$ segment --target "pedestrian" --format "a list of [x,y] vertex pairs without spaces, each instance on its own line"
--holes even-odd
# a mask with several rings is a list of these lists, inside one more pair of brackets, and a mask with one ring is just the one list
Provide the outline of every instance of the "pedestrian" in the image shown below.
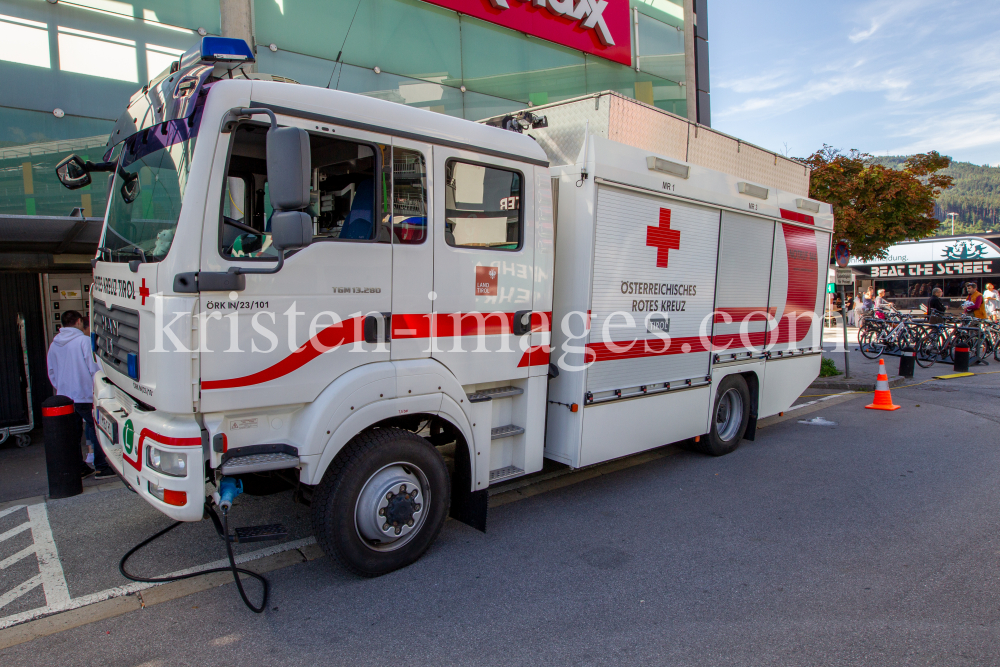
[[[93,376],[100,369],[93,356],[89,332],[89,319],[74,310],[63,311],[60,319],[62,326],[55,337],[47,355],[48,375],[56,393],[73,400],[76,413],[83,419],[86,438],[93,447],[96,479],[112,478],[117,476],[109,465],[98,442],[93,417]],[[81,460],[81,475],[86,477],[94,473]]]
[[933,324],[938,324],[943,322],[943,315],[947,312],[947,307],[941,299],[943,292],[941,288],[935,286],[927,302],[928,316],[928,323]]
[[982,293],[986,303],[986,310],[987,318],[996,323],[1000,318],[1000,294],[992,283],[987,283],[985,286],[986,290]]
[[978,285],[973,282],[966,283],[967,300],[963,304],[965,314],[980,319],[986,319],[986,311],[984,295],[978,291]]
[[886,311],[893,307],[893,304],[885,299],[886,289],[878,289],[874,302],[874,307],[876,312],[876,316],[880,319],[885,319],[885,311]]

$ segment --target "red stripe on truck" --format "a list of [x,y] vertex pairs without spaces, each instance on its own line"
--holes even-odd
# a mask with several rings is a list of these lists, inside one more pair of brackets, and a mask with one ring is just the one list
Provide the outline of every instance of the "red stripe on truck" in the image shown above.
[[[495,312],[491,313],[459,313],[449,314],[435,313],[421,314],[393,313],[391,320],[391,339],[417,339],[422,338],[508,334],[512,332],[515,312]],[[203,390],[238,388],[262,384],[282,377],[302,367],[320,355],[339,346],[363,340],[363,319],[359,316],[325,328],[287,357],[265,369],[242,377],[220,380],[203,380],[201,386]],[[541,333],[551,331],[551,312],[531,312],[531,332]],[[539,364],[534,361],[541,358],[537,351],[526,364],[524,357],[519,367]]]
[[[759,307],[751,308],[744,307],[740,308],[720,308],[716,309],[713,323],[723,323],[765,321],[774,316],[776,312],[776,307],[764,308],[766,307]],[[729,316],[728,321],[725,316]]]
[[265,383],[282,377],[302,367],[323,353],[331,350],[340,345],[352,343],[358,340],[363,340],[363,317],[349,319],[337,324],[328,326],[319,332],[291,354],[272,366],[255,373],[241,377],[223,380],[204,380],[201,385],[203,390],[222,389],[242,387]]
[[814,225],[815,223],[814,217],[794,211],[784,209],[780,209],[781,218],[805,224]]
[[[818,295],[819,263],[817,239],[814,231],[788,225],[782,225],[786,249],[788,277],[786,303],[778,326],[772,334],[772,343],[802,342],[811,327],[812,317],[815,313]],[[805,318],[800,322],[799,317]]]
[[[492,312],[490,313],[456,313],[392,314],[392,339],[398,339],[490,335],[510,334],[513,330],[515,312]],[[546,332],[551,330],[551,312],[531,312],[531,332]]]

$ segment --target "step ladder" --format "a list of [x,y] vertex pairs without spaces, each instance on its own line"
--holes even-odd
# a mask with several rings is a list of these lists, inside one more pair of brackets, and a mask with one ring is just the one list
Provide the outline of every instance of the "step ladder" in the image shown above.
[[296,468],[301,464],[295,448],[289,445],[279,444],[266,444],[241,447],[228,450],[223,456],[220,471],[223,475],[231,476],[252,473]]
[[[476,390],[466,395],[471,404],[490,402],[506,398],[512,398],[523,394],[524,390],[520,387],[508,386],[503,386]],[[526,430],[521,426],[511,423],[492,426],[490,430],[490,436],[491,442],[501,441],[505,439],[524,434]],[[507,465],[489,471],[489,483],[491,484],[523,475],[525,470],[515,465]],[[490,405],[489,410],[491,421],[493,410]]]

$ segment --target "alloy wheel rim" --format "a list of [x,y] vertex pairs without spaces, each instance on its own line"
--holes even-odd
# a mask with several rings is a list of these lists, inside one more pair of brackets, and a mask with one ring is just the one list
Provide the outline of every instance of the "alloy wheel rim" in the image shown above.
[[382,552],[399,549],[414,538],[425,524],[431,500],[431,495],[427,476],[418,466],[407,462],[395,462],[382,467],[370,476],[363,486],[356,502],[354,515],[356,532],[364,544],[372,550]]

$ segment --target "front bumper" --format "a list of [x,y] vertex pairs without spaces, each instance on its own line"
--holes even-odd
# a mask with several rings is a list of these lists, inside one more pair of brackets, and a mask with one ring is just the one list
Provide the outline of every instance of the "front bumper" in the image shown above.
[[[168,414],[157,411],[148,412],[137,409],[120,391],[109,390],[105,383],[94,400],[95,420],[98,408],[103,408],[117,424],[117,442],[113,442],[102,429],[97,428],[97,437],[109,463],[129,487],[160,512],[178,521],[197,521],[203,518],[206,489],[204,455],[200,426],[192,417]],[[182,477],[167,475],[153,469],[148,465],[147,452],[151,445],[162,451],[182,453],[187,457],[186,475]],[[100,386],[103,374],[99,372],[95,378],[95,386]],[[164,499],[159,498],[152,492],[159,488]]]

